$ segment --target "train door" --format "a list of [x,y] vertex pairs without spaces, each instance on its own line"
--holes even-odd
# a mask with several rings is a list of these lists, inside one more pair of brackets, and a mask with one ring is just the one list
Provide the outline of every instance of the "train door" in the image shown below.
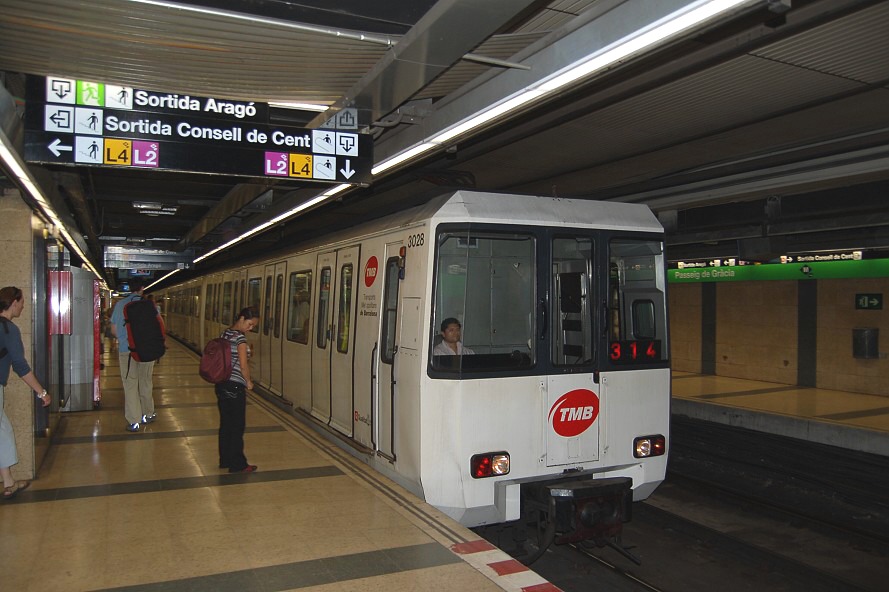
[[336,252],[318,254],[317,269],[318,276],[316,302],[315,336],[312,340],[312,394],[311,409],[312,415],[326,423],[330,418],[330,348],[331,326],[330,321],[331,293],[333,269],[336,262]]
[[331,302],[335,320],[333,327],[330,352],[331,356],[330,368],[331,412],[330,425],[347,436],[351,436],[353,431],[354,392],[353,375],[354,345],[356,300],[356,279],[360,247],[356,246],[338,250],[336,254],[336,264],[334,278],[334,289]]
[[599,435],[600,388],[592,378],[596,360],[594,348],[594,272],[593,241],[588,236],[555,236],[551,242],[551,261],[547,281],[550,291],[550,361],[563,372],[549,374],[545,380],[547,416],[546,443],[547,466],[554,466],[598,460],[599,451]]
[[284,280],[286,272],[286,262],[279,262],[273,265],[266,266],[265,276],[267,289],[271,292],[266,299],[266,306],[268,310],[268,325],[264,325],[263,336],[263,348],[266,374],[264,378],[271,391],[276,394],[282,394],[282,330],[284,311]]
[[400,278],[399,251],[403,243],[399,242],[386,245],[381,323],[382,327],[379,348],[379,361],[376,379],[373,383],[373,408],[377,411],[372,414],[375,448],[378,454],[390,460],[395,460],[393,427],[394,423],[394,407],[396,396],[395,367],[398,344],[396,340],[399,314],[398,310]]

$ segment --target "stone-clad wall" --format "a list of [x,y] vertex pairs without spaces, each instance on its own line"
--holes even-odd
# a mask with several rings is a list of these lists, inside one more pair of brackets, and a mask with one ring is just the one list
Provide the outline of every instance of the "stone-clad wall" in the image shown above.
[[686,372],[698,373],[702,371],[701,357],[702,353],[701,337],[702,333],[702,283],[682,283],[668,285],[668,298],[670,329],[670,341],[672,366],[674,370]]
[[[828,280],[819,281],[818,297],[817,374],[818,387],[823,388],[874,394],[889,395],[889,313],[889,278],[873,278],[869,279]],[[871,327],[879,329],[880,359],[857,359],[852,356],[853,328]],[[856,310],[854,304],[855,294],[883,294],[883,310]]]
[[[26,357],[31,364],[32,340],[32,293],[33,244],[32,215],[30,207],[23,202],[17,190],[5,190],[0,195],[0,219],[3,225],[3,255],[0,259],[0,287],[17,286],[23,291],[25,305],[21,316],[14,321],[21,332]],[[5,389],[5,411],[14,427],[19,463],[12,468],[15,479],[32,479],[35,473],[34,408],[36,400],[31,390],[12,370]]]
[[[803,318],[802,323],[813,323],[816,336],[815,367],[816,387],[889,396],[889,282],[889,278],[865,279],[804,280],[808,282],[817,281],[817,311],[814,319]],[[799,347],[799,281],[760,281],[756,282],[721,282],[716,284],[715,297],[716,325],[715,364],[716,375],[768,381],[793,385],[798,383]],[[697,283],[670,284],[669,291],[672,366],[677,371],[702,372],[702,355],[706,348],[702,341],[702,327],[705,321],[702,284]],[[881,357],[875,359],[857,359],[853,357],[852,342],[853,328],[872,327],[879,329]],[[884,310],[855,310],[855,294],[880,293],[884,298]]]

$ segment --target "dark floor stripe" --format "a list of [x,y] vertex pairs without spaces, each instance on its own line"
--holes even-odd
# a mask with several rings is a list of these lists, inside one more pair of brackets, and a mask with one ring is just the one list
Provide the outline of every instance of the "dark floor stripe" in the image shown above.
[[688,374],[676,375],[675,374],[671,375],[671,380],[676,380],[694,378],[700,378],[705,376],[707,375],[695,374]]
[[[202,430],[166,431],[162,432],[142,431],[135,433],[115,434],[100,436],[81,436],[59,437],[53,440],[53,445],[110,442],[138,439],[161,439],[191,437],[218,436],[218,429],[204,429]],[[247,427],[244,433],[263,433],[287,431],[284,427],[277,425],[269,426]]]
[[[165,404],[156,404],[154,409],[192,408],[197,407],[217,407],[217,402],[212,402],[185,403]],[[108,411],[111,410],[124,410],[124,405],[105,405],[100,405],[100,410]],[[247,405],[251,404],[248,398]]]
[[806,387],[794,386],[787,386],[785,387],[767,388],[738,391],[714,393],[706,394],[698,396],[690,395],[688,396],[694,399],[712,400],[715,399],[728,398],[752,395],[767,394],[797,390],[810,390],[814,392],[815,389],[810,389]]
[[860,419],[858,418],[874,417],[882,415],[889,414],[889,407],[881,407],[883,408],[878,408],[866,410],[852,411],[815,416],[820,419],[837,420]]
[[119,495],[169,491],[262,482],[269,482],[338,476],[345,475],[340,469],[334,466],[323,466],[310,468],[261,471],[249,474],[224,472],[216,475],[97,485],[38,490],[31,489],[18,494],[15,500],[6,503],[14,504],[69,500]]
[[275,592],[323,585],[459,563],[460,559],[444,547],[436,543],[423,544],[319,559],[184,579],[105,589],[108,592],[162,592],[192,590],[213,590],[217,592]]

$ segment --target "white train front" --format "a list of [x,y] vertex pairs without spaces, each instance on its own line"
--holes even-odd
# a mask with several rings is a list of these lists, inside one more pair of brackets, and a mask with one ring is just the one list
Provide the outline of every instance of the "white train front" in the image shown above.
[[[296,413],[326,430],[367,462],[468,527],[515,522],[532,525],[558,543],[588,539],[603,544],[619,536],[621,523],[629,518],[630,501],[645,499],[665,477],[670,400],[663,230],[649,209],[639,205],[459,191],[393,216],[363,224],[318,243],[164,289],[161,294],[169,331],[197,348],[220,333],[242,306],[256,306],[262,317],[257,333],[251,335],[253,380],[266,392],[290,401]],[[463,342],[474,354],[434,356],[442,320],[452,317],[461,322]]]

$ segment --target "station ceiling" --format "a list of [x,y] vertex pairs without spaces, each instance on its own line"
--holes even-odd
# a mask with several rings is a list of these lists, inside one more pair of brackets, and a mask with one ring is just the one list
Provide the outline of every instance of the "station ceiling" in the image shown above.
[[[667,228],[669,258],[746,256],[757,259],[782,252],[859,248],[889,250],[889,2],[870,0],[761,0],[678,39],[630,57],[506,117],[374,177],[371,185],[352,189],[197,265],[198,271],[271,252],[424,201],[453,187],[649,204]],[[41,3],[0,0],[0,66],[5,87],[25,110],[25,75],[68,77],[172,93],[264,102],[300,102],[337,108],[357,107],[374,142],[375,163],[402,151],[440,128],[517,91],[524,79],[555,71],[573,56],[595,49],[622,28],[633,31],[650,24],[650,7],[692,4],[687,0],[488,0],[405,0],[377,3],[349,0],[104,1],[99,8],[79,0],[47,0]],[[41,178],[51,179],[97,264],[104,246],[124,244],[204,253],[258,224],[317,195],[325,187],[312,182],[107,168],[42,165]],[[271,122],[313,128],[327,117],[316,112],[272,107]],[[148,216],[135,202],[161,203],[170,214]]]

